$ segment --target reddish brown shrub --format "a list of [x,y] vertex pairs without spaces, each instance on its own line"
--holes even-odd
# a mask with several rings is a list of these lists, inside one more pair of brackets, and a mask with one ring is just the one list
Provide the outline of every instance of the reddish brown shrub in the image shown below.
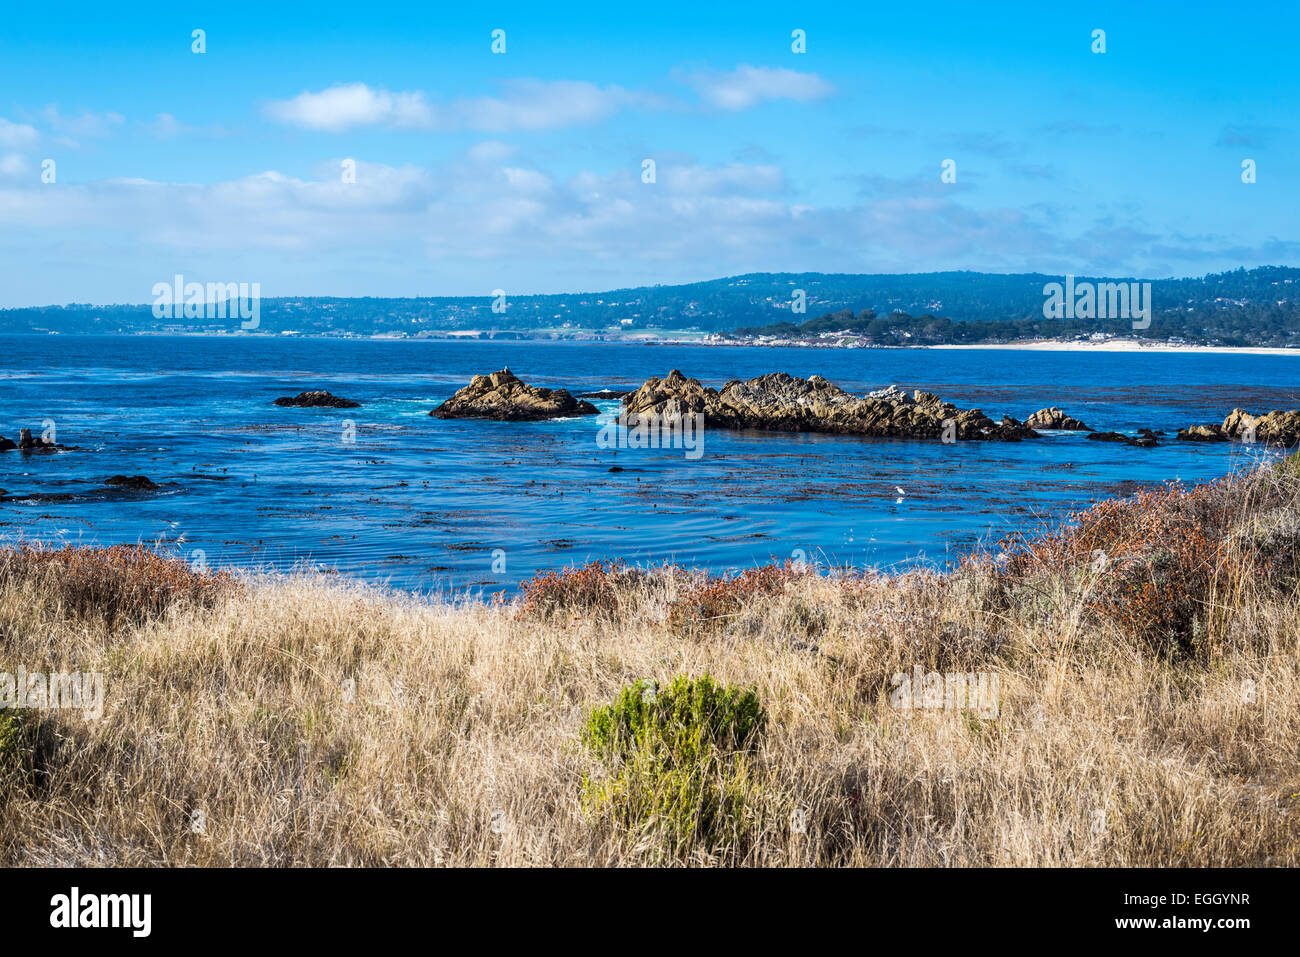
[[685,637],[698,637],[723,626],[729,618],[733,618],[750,602],[757,598],[768,597],[781,594],[790,580],[803,572],[796,571],[792,563],[788,561],[783,565],[774,564],[746,569],[738,573],[708,578],[689,588],[671,606],[668,623],[675,632]]
[[1188,490],[1173,484],[1123,499],[1107,499],[1072,514],[1062,528],[1014,535],[1000,543],[1007,556],[1003,574],[1013,583],[1042,571],[1059,572],[1082,569],[1096,576],[1088,606],[1130,634],[1160,644],[1172,642],[1185,651],[1193,645],[1196,621],[1204,623],[1207,604],[1216,590],[1236,582],[1245,569],[1230,548],[1229,529],[1242,510],[1236,476]]
[[237,583],[228,572],[209,573],[195,570],[184,560],[144,546],[81,547],[50,548],[37,545],[22,545],[0,550],[0,587],[26,583],[35,586],[40,601],[58,607],[64,615],[102,619],[111,625],[123,621],[140,622],[182,601],[207,606]]
[[[557,612],[575,612],[615,611],[618,607],[619,585],[628,582],[630,570],[607,560],[599,560],[577,567],[570,567],[557,571],[542,572],[520,584],[521,602],[520,615],[543,616]],[[504,601],[504,592],[496,597],[497,602]]]

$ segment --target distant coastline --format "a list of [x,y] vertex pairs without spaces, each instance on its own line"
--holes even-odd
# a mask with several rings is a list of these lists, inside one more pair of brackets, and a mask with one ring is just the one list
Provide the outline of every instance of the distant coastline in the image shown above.
[[1072,339],[1033,339],[994,343],[954,343],[901,345],[867,344],[848,338],[768,339],[722,337],[715,334],[686,335],[637,333],[628,335],[534,334],[514,330],[505,335],[479,330],[460,330],[445,334],[426,335],[356,334],[242,332],[155,330],[73,333],[40,330],[34,331],[0,332],[0,336],[66,336],[71,338],[116,337],[267,339],[315,339],[349,341],[406,342],[492,342],[598,344],[633,346],[695,346],[733,348],[763,348],[902,350],[1003,350],[1048,352],[1116,353],[1156,352],[1166,354],[1300,355],[1300,348],[1187,344],[1162,341],[1116,338],[1099,341]]
[[1277,355],[1300,355],[1300,348],[1211,346],[1207,345],[1171,344],[1165,342],[1117,339],[1097,342],[1062,340],[1038,340],[1020,341],[1002,344],[943,344],[923,346],[916,348],[954,350],[991,350],[1115,352],[1206,353]]

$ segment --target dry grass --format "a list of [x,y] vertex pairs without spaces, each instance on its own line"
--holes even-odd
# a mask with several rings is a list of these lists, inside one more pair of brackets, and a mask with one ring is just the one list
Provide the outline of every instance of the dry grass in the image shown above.
[[[1014,543],[1006,556],[976,558],[951,575],[832,577],[774,568],[723,584],[668,567],[647,575],[609,565],[533,584],[516,603],[433,606],[399,595],[298,576],[142,591],[131,574],[90,601],[63,576],[75,556],[0,559],[0,670],[101,671],[106,675],[106,713],[96,722],[75,711],[19,712],[0,736],[0,864],[214,865],[617,865],[638,863],[933,866],[1300,865],[1300,615],[1292,572],[1300,529],[1300,486],[1290,471],[1265,469],[1197,491],[1162,493],[1134,514],[1112,504],[1079,518],[1075,531]],[[655,821],[631,826],[584,810],[582,785],[608,772],[581,740],[588,714],[635,680],[708,673],[720,682],[755,688],[767,716],[765,735],[745,764],[745,814],[724,843],[663,843]],[[916,667],[943,672],[994,672],[1001,681],[1001,715],[989,720],[962,709],[901,710],[890,705],[891,676]],[[1113,607],[1143,575],[1156,584],[1153,614],[1118,615]],[[173,568],[162,579],[196,584]]]

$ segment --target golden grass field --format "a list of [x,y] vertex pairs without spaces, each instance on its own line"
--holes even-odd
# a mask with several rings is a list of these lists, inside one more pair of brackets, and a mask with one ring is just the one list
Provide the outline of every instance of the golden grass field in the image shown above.
[[[1099,504],[1065,533],[1044,530],[972,559],[951,574],[853,575],[775,566],[720,580],[670,567],[644,573],[605,563],[540,578],[510,601],[443,604],[323,577],[209,575],[144,549],[13,549],[0,553],[0,670],[102,672],[104,712],[97,720],[76,709],[0,710],[0,865],[467,866],[763,865],[770,866],[1296,866],[1300,860],[1300,481],[1289,461],[1202,488]],[[752,747],[726,785],[742,798],[729,818],[675,836],[655,813],[633,819],[583,797],[620,771],[582,743],[588,715],[635,680],[704,675],[754,691],[766,712],[766,731]],[[996,718],[962,707],[901,710],[890,699],[893,674],[924,671],[996,674],[1000,693]],[[702,788],[725,786],[705,767]]]

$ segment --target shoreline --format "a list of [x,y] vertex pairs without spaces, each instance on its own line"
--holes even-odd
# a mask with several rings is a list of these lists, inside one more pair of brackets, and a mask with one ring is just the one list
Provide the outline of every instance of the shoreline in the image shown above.
[[720,348],[740,348],[849,349],[899,351],[920,350],[961,350],[1051,352],[1112,352],[1119,353],[1152,352],[1167,354],[1220,354],[1282,356],[1291,355],[1300,356],[1300,348],[1249,346],[1213,346],[1124,339],[1095,342],[1071,340],[1030,340],[1002,343],[946,343],[926,345],[862,345],[814,340],[790,340],[769,342],[644,336],[609,338],[555,337],[505,337],[479,338],[474,330],[443,336],[344,335],[255,333],[169,332],[141,330],[134,332],[79,333],[40,332],[2,332],[0,337],[22,337],[61,336],[69,338],[207,338],[230,339],[361,341],[368,342],[474,342],[628,346],[690,346]]
[[1002,344],[944,344],[902,348],[915,348],[945,350],[1001,350],[1067,352],[1157,352],[1171,354],[1217,353],[1222,354],[1283,355],[1300,355],[1300,349],[1273,347],[1250,347],[1212,346],[1119,340],[1091,342],[1056,340],[1034,340]]

